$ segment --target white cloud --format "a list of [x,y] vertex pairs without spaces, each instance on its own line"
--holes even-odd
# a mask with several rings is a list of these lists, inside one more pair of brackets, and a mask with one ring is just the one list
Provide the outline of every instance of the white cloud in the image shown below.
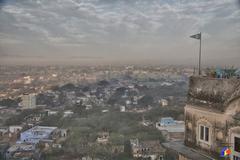
[[[0,11],[0,21],[6,23],[0,23],[0,32],[16,38],[30,43],[34,40],[41,44],[69,46],[77,46],[90,45],[90,47],[100,44],[108,46],[122,45],[134,48],[144,46],[151,46],[156,48],[160,47],[164,48],[171,47],[171,42],[180,43],[186,37],[200,31],[204,32],[205,38],[210,38],[215,36],[224,37],[225,31],[228,30],[228,36],[236,38],[236,33],[239,29],[240,23],[239,19],[240,15],[239,9],[235,5],[234,0],[190,0],[173,1],[155,0],[133,0],[129,1],[119,0],[57,0],[53,1],[45,0],[24,0],[13,3],[7,3]],[[6,42],[11,42],[6,36]],[[225,40],[218,40],[223,42]]]

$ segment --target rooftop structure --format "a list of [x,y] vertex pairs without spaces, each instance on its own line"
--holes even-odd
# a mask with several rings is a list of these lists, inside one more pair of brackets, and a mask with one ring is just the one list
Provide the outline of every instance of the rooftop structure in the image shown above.
[[27,143],[37,144],[40,140],[49,139],[50,139],[53,134],[57,129],[57,127],[52,127],[40,126],[36,126],[26,131],[21,133],[20,137],[20,141],[24,143],[24,142]]

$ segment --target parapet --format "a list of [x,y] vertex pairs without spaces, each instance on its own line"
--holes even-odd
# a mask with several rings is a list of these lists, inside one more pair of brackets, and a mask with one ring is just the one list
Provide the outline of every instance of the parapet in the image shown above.
[[225,110],[229,103],[235,99],[240,97],[240,79],[234,78],[225,79],[219,78],[206,77],[196,76],[192,76],[189,81],[188,100],[187,104],[191,104],[203,107],[208,107],[214,109],[216,109],[222,112]]

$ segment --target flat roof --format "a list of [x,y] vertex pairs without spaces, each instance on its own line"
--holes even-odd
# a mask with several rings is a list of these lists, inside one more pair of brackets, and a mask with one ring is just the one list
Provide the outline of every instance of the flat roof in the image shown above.
[[182,155],[193,160],[215,160],[214,158],[210,157],[207,155],[201,154],[199,151],[195,150],[192,148],[185,146],[183,142],[181,141],[177,142],[173,142],[163,143],[162,145],[166,148],[173,150]]
[[35,137],[35,138],[40,137],[38,138],[43,138],[49,136],[53,131],[57,129],[57,127],[53,127],[41,126],[36,126],[32,128],[31,127],[28,131],[27,129],[26,131],[21,133],[21,135],[31,135]]
[[57,129],[57,127],[53,127],[43,126],[35,126],[35,127],[28,129],[30,130],[24,131],[27,132],[41,131],[44,132],[50,132],[50,133],[56,129]]
[[12,146],[8,149],[9,152],[22,151],[31,151],[35,150],[35,149],[34,145],[30,144],[16,144]]

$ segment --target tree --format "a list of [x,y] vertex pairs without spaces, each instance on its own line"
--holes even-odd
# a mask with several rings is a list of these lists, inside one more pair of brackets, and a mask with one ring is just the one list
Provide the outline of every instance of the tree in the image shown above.
[[21,101],[21,99],[20,98],[14,99],[6,98],[8,99],[4,99],[0,101],[0,105],[2,106],[11,107],[18,107],[18,103],[22,102]]
[[145,106],[152,105],[154,101],[153,97],[148,95],[143,96],[139,101],[139,104],[143,106]]

